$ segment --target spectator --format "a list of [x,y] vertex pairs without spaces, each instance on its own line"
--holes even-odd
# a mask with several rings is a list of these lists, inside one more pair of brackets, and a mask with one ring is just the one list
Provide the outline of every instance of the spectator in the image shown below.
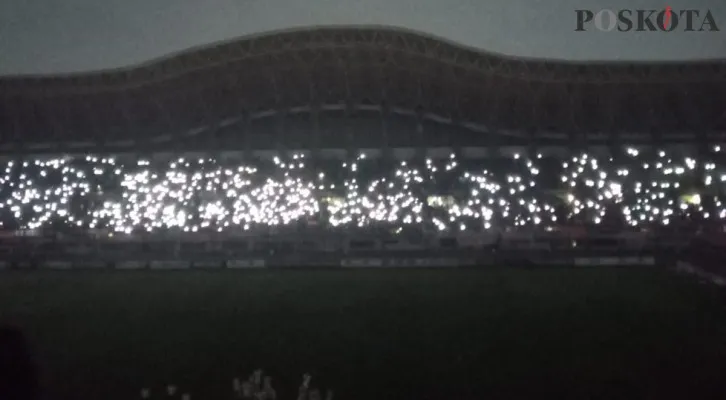
[[33,400],[38,399],[39,390],[38,385],[37,371],[31,357],[27,341],[20,330],[10,327],[2,327],[0,330],[0,399],[7,400]]

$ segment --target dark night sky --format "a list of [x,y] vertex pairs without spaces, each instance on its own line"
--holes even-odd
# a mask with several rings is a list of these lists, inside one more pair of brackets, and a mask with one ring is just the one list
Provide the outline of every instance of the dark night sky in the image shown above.
[[[726,57],[726,0],[673,0],[666,2],[658,0],[0,0],[0,74],[35,74],[76,72],[129,66],[193,47],[260,32],[319,25],[383,25],[403,27],[444,37],[462,44],[514,56],[576,60],[676,60]],[[671,33],[574,32],[576,8],[640,8],[663,9],[667,4],[678,9],[710,9],[721,29],[718,33],[675,32]]]

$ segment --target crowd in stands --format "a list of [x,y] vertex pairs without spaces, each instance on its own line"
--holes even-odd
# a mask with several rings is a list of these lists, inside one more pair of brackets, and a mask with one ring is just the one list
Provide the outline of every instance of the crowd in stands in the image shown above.
[[319,160],[300,154],[266,160],[232,160],[212,157],[153,160],[96,156],[17,159],[0,163],[0,223],[4,230],[29,229],[93,229],[116,234],[143,231],[176,230],[183,232],[241,230],[269,227],[309,225],[336,227],[388,226],[395,230],[415,225],[441,231],[482,230],[506,227],[545,226],[568,223],[611,224],[641,228],[697,220],[717,221],[726,217],[723,189],[726,185],[726,160],[717,145],[698,158],[665,150],[629,148],[607,156],[579,153],[566,159],[538,154],[522,154],[473,160],[452,155],[443,158],[388,161],[362,153],[346,161]]

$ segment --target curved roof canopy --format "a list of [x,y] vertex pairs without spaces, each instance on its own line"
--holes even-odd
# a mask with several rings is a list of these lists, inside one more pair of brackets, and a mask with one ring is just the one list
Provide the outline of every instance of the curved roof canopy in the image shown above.
[[[281,30],[328,26],[393,26],[434,35],[468,47],[519,57],[556,59],[576,61],[677,61],[726,57],[726,2],[719,0],[560,0],[556,1],[536,0],[206,0],[130,0],[118,1],[66,0],[0,1],[0,75],[19,74],[50,74],[79,72],[133,66],[164,55],[233,38]],[[615,10],[662,10],[669,5],[677,13],[686,10],[695,10],[702,15],[693,22],[700,29],[703,14],[710,10],[720,32],[684,32],[684,18],[680,18],[680,27],[672,32],[598,32],[591,26],[586,32],[575,32],[577,8],[597,11],[604,8]]]
[[[695,139],[723,140],[726,129],[726,62],[714,61],[653,64],[579,63],[525,60],[487,53],[409,31],[388,28],[338,27],[281,32],[245,38],[187,52],[136,67],[79,75],[50,77],[0,78],[0,149],[4,152],[106,148],[114,151],[124,148],[163,149],[206,146],[210,149],[257,148],[282,144],[292,148],[366,146],[407,146],[424,143],[466,146],[533,142],[563,145],[592,142],[675,141]],[[375,121],[371,134],[353,137],[350,126],[360,126],[363,121]]]

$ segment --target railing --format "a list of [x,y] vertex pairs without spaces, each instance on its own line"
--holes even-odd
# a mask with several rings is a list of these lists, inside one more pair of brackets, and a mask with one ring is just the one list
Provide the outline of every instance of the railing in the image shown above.
[[[212,268],[308,267],[374,266],[387,267],[421,266],[546,265],[590,265],[663,264],[687,255],[693,235],[675,231],[666,234],[600,233],[565,235],[548,232],[524,232],[517,234],[484,233],[453,236],[425,235],[418,238],[360,236],[338,236],[321,233],[317,235],[287,235],[263,237],[243,236],[210,237],[208,241],[202,243],[193,237],[166,237],[142,238],[126,237],[121,239],[104,237],[90,238],[5,238],[0,241],[0,268],[40,268],[63,269],[78,268],[161,269]],[[704,257],[711,252],[704,251],[695,253]],[[718,257],[726,259],[726,251]]]

